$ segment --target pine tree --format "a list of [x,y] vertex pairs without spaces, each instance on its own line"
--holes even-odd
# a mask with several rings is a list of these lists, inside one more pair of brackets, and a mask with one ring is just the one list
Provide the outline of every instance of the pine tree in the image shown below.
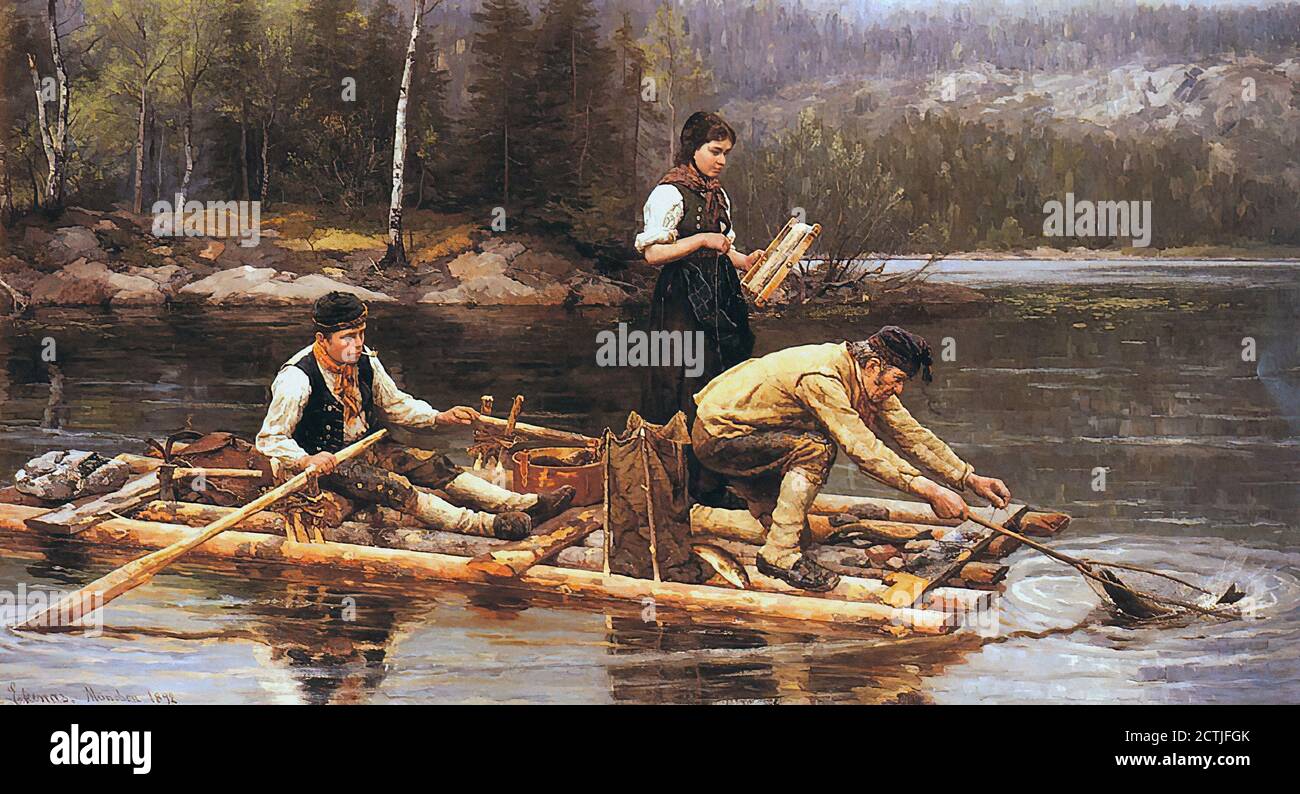
[[477,25],[473,46],[476,57],[476,75],[469,86],[471,94],[469,128],[474,169],[489,201],[497,201],[508,210],[529,205],[536,200],[536,183],[532,167],[535,162],[532,144],[536,126],[536,112],[531,96],[531,75],[525,54],[531,52],[534,38],[529,13],[517,0],[485,0],[481,11],[471,15]]
[[261,23],[261,4],[253,0],[225,0],[220,9],[221,48],[218,57],[214,82],[220,93],[220,111],[238,125],[239,134],[238,151],[238,193],[241,200],[249,200],[251,192],[249,139],[252,113],[252,88],[260,78],[257,72],[257,32]]
[[596,148],[605,146],[613,132],[613,119],[609,104],[610,74],[614,64],[612,52],[602,44],[592,0],[548,0],[542,12],[537,41],[538,59],[534,79],[538,118],[537,176],[543,202],[583,204],[583,194],[599,182],[615,177],[597,163]]

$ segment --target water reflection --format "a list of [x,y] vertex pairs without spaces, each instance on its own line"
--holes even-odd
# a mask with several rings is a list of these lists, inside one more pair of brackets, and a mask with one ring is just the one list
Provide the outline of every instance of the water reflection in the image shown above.
[[[1004,477],[1020,499],[1076,516],[1063,547],[1072,552],[1242,580],[1262,604],[1259,621],[1158,630],[1111,625],[1078,574],[1019,551],[1003,597],[1000,637],[904,641],[661,611],[648,621],[639,605],[584,604],[502,588],[413,586],[319,578],[291,569],[188,564],[115,603],[104,638],[0,636],[0,679],[35,689],[79,686],[161,687],[193,702],[714,702],[1300,701],[1300,613],[1296,519],[1300,511],[1300,351],[1296,349],[1297,288],[1274,272],[1235,266],[1214,284],[1189,280],[1175,266],[1152,281],[1078,286],[1054,268],[1050,287],[994,287],[999,303],[991,317],[910,324],[940,348],[951,339],[952,358],[938,361],[932,386],[909,389],[904,402],[982,471]],[[118,452],[186,425],[255,433],[273,368],[307,342],[306,309],[234,312],[182,310],[132,315],[62,311],[0,326],[0,482],[31,457],[56,446]],[[368,340],[407,389],[437,405],[474,403],[479,394],[526,394],[525,418],[589,433],[620,424],[636,399],[634,378],[593,364],[596,332],[638,318],[633,310],[382,309]],[[113,559],[70,542],[5,539],[0,554],[0,588],[23,582],[70,588],[105,573]],[[893,318],[794,312],[758,322],[759,353],[793,344],[861,336]],[[66,410],[60,430],[41,429],[50,382],[39,352],[47,336],[57,341]],[[840,459],[829,490],[889,495]],[[459,455],[470,438],[461,431],[419,439]],[[1255,340],[1257,362],[1243,359],[1243,338]],[[1098,469],[1105,471],[1105,490],[1094,489]]]

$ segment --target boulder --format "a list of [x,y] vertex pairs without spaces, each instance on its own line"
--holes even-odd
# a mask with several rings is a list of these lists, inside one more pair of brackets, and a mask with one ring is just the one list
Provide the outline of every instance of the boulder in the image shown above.
[[52,238],[44,248],[48,260],[54,265],[64,265],[81,258],[97,258],[103,255],[97,238],[91,230],[78,226],[58,228],[52,232]]
[[126,305],[158,305],[166,302],[167,296],[158,282],[144,276],[121,273],[110,273],[108,279],[110,287],[116,290],[109,301],[112,306]]
[[91,495],[109,493],[122,487],[133,472],[126,462],[106,458],[98,453],[75,450],[54,450],[29,461],[15,475],[14,486],[19,492],[45,500],[60,502]]
[[218,304],[237,299],[252,289],[272,279],[278,274],[274,268],[256,268],[246,265],[221,271],[189,284],[181,289],[181,294],[201,296],[209,303]]
[[553,277],[566,277],[571,275],[579,269],[578,264],[573,261],[552,253],[528,250],[516,257],[512,263],[515,268],[546,275]]
[[50,243],[53,239],[52,235],[40,228],[35,226],[29,226],[24,230],[23,237],[23,241],[24,245],[34,250],[43,248]]
[[480,248],[485,253],[490,253],[498,255],[504,258],[508,261],[512,261],[518,255],[525,252],[526,248],[522,243],[516,242],[508,242],[499,237],[490,237],[481,244]]
[[224,268],[234,268],[240,266],[250,266],[256,268],[274,268],[286,259],[286,250],[266,240],[267,234],[263,232],[262,239],[257,246],[244,246],[234,242],[226,244],[220,252],[216,252],[216,258],[211,261]]
[[504,273],[508,265],[507,258],[497,253],[481,253],[470,251],[460,255],[447,264],[450,273],[459,280],[466,281],[482,277],[498,276]]
[[116,305],[157,305],[165,302],[167,297],[156,281],[138,275],[112,272],[103,262],[90,262],[82,257],[57,272],[43,277],[32,287],[32,304],[37,305],[101,305],[105,303]]
[[235,303],[257,303],[277,305],[313,302],[328,292],[335,290],[349,292],[368,302],[386,302],[395,300],[388,295],[340,282],[319,274],[312,274],[296,277],[290,273],[281,273],[271,268],[256,268],[245,266],[218,272],[182,287],[181,294],[200,296],[212,304]]
[[33,268],[17,256],[0,258],[0,275],[10,287],[24,294],[29,294],[36,283],[43,278],[45,274]]
[[618,286],[605,280],[594,279],[587,282],[576,285],[576,290],[578,297],[578,305],[599,306],[621,306],[632,302],[634,298]]
[[311,303],[332,291],[348,292],[367,302],[393,302],[394,298],[386,294],[341,282],[320,274],[308,274],[286,281],[274,280],[266,282],[251,290],[249,294],[255,298],[274,303]]
[[82,258],[53,273],[42,278],[32,287],[31,302],[35,306],[46,305],[75,306],[80,305],[100,305],[108,302],[118,290],[110,282],[109,277],[111,273],[106,265],[100,262],[90,262]]
[[569,291],[568,286],[556,283],[540,288],[532,287],[503,275],[486,275],[463,281],[452,289],[429,291],[419,299],[419,303],[447,305],[454,304],[499,305],[558,305],[564,303]]

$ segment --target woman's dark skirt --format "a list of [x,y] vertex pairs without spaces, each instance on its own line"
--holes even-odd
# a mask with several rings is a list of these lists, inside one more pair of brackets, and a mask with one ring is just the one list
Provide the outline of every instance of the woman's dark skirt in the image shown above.
[[[693,347],[702,362],[696,361],[697,374],[688,373],[686,364],[647,367],[643,387],[641,413],[646,420],[658,424],[666,423],[678,411],[685,413],[689,427],[694,421],[696,408],[693,397],[718,375],[752,355],[755,340],[749,326],[748,310],[735,269],[726,257],[705,255],[669,263],[661,270],[651,301],[647,331],[672,331],[682,335],[683,346],[688,333],[694,346],[697,332],[703,335],[703,351]],[[692,494],[706,503],[713,501],[709,496],[722,488],[721,480],[702,470],[693,454],[688,454]]]

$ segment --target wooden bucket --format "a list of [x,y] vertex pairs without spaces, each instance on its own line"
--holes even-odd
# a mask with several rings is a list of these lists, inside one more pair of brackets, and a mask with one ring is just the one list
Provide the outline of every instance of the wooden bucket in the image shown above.
[[581,465],[546,465],[533,462],[533,458],[572,455],[584,449],[572,447],[542,447],[515,452],[511,457],[514,489],[521,492],[536,493],[570,484],[577,491],[572,506],[587,506],[603,503],[603,467],[599,457],[590,463]]

